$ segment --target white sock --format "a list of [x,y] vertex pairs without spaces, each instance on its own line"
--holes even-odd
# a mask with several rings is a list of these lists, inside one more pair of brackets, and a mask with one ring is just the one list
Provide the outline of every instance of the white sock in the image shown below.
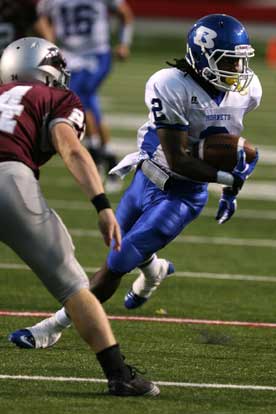
[[155,275],[159,273],[160,266],[157,255],[155,254],[153,254],[146,262],[142,263],[139,267],[143,273],[144,273],[145,277],[150,279],[155,277]]
[[70,327],[71,325],[71,320],[68,315],[67,315],[64,307],[63,307],[55,313],[55,318],[58,324],[65,328]]

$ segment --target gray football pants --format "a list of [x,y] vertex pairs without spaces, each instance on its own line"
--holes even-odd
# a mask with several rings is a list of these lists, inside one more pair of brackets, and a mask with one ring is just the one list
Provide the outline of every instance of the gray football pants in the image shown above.
[[11,161],[0,163],[0,241],[8,245],[30,267],[56,299],[63,304],[70,296],[82,288],[89,288],[89,281],[83,269],[75,258],[73,245],[70,235],[61,220],[53,210],[49,208],[41,192],[40,185],[29,168],[22,163]]

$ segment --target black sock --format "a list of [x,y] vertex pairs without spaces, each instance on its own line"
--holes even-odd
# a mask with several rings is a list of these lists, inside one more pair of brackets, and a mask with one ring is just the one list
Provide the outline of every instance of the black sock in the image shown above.
[[131,371],[125,363],[122,355],[120,351],[119,344],[114,345],[109,347],[97,353],[96,356],[102,368],[104,373],[108,380],[113,379],[119,378],[128,381],[131,377]]

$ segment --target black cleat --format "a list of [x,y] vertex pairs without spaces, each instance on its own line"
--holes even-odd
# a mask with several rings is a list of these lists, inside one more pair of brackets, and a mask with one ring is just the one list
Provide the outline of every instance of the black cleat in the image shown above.
[[108,381],[109,392],[111,395],[127,397],[134,396],[156,396],[160,394],[160,390],[154,383],[150,381],[145,379],[144,377],[137,373],[137,370],[133,367],[129,366],[131,373],[131,377],[128,381],[122,378],[115,378]]

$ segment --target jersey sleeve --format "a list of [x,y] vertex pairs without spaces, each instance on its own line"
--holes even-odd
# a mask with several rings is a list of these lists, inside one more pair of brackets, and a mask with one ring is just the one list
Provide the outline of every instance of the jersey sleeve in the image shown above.
[[83,138],[85,130],[85,117],[83,108],[79,99],[72,91],[52,88],[54,105],[49,118],[49,131],[58,123],[67,123],[75,130],[76,134],[80,140]]
[[167,128],[183,130],[187,130],[189,127],[188,117],[186,113],[185,102],[187,98],[186,97],[185,88],[183,87],[183,83],[179,82],[177,74],[173,69],[164,69],[154,74],[149,80],[146,85],[145,100],[147,106],[150,112],[149,115],[150,120],[157,128]]

